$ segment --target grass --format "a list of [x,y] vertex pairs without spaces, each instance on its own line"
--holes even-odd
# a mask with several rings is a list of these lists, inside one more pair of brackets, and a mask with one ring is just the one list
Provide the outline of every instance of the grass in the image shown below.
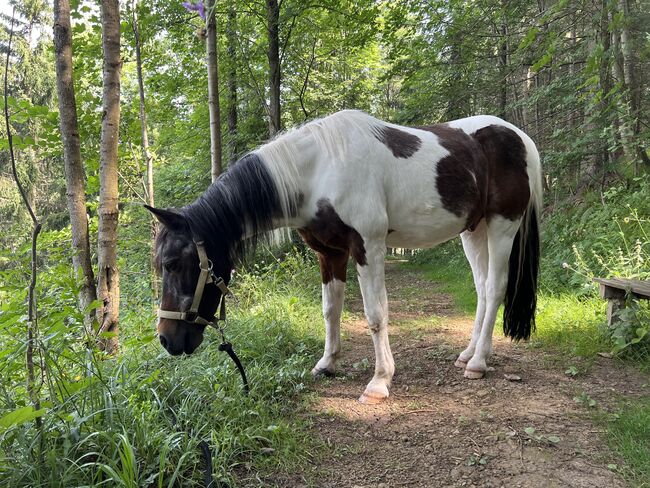
[[541,292],[539,296],[536,320],[537,328],[536,332],[531,339],[531,345],[535,347],[549,347],[566,354],[585,358],[592,357],[598,352],[611,350],[612,345],[605,333],[604,315],[606,306],[605,302],[597,298],[577,297],[571,293],[549,294]]
[[[536,347],[548,347],[570,355],[584,357],[593,356],[598,352],[610,350],[612,346],[605,333],[605,313],[606,303],[598,298],[587,296],[577,296],[569,290],[561,293],[552,293],[543,291],[546,287],[542,284],[538,299],[538,306],[536,318],[536,330],[531,339],[531,346]],[[460,245],[452,241],[440,247],[418,253],[412,261],[403,265],[408,268],[421,270],[426,278],[438,283],[442,292],[452,295],[456,309],[459,313],[472,316],[476,306],[476,294],[470,268]],[[501,311],[498,315],[495,333],[501,333]]]
[[610,447],[625,460],[625,465],[621,467],[614,467],[629,480],[633,486],[642,487],[650,487],[650,397],[622,407],[615,419],[608,422],[607,427],[607,436]]

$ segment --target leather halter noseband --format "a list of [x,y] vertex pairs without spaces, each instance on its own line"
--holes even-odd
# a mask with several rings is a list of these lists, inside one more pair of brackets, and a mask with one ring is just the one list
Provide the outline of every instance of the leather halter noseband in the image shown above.
[[[189,310],[185,312],[164,310],[161,308],[158,309],[158,317],[176,320],[180,320],[196,324],[214,327],[223,334],[223,330],[218,324],[220,321],[224,323],[226,318],[225,305],[225,296],[232,294],[225,283],[223,278],[215,276],[213,269],[213,264],[207,255],[203,241],[194,241],[198,252],[200,272],[191,306]],[[219,316],[211,320],[201,317],[198,312],[206,284],[213,284],[219,288],[222,293],[218,304]]]
[[[213,269],[213,264],[207,256],[205,249],[204,242],[194,240],[199,258],[200,273],[195,290],[192,304],[189,310],[185,312],[165,310],[161,308],[158,309],[158,317],[184,321],[195,324],[210,326],[214,328],[220,333],[222,342],[219,346],[219,351],[225,351],[234,362],[242,378],[245,395],[249,394],[249,386],[243,365],[232,347],[232,344],[226,340],[224,330],[226,317],[225,304],[225,298],[227,295],[234,296],[227,286],[222,278],[215,275]],[[213,284],[219,288],[222,293],[218,303],[219,316],[209,320],[199,315],[198,311],[206,284]],[[224,325],[219,325],[220,321]]]

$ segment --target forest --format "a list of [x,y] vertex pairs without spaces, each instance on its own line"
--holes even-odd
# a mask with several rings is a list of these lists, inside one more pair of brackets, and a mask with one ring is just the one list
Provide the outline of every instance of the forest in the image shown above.
[[[391,473],[401,472],[407,486],[508,486],[502,461],[489,446],[516,443],[519,486],[646,486],[650,477],[650,308],[647,300],[630,298],[612,326],[593,277],[650,280],[650,2],[646,0],[326,0],[312,1],[9,0],[0,4],[3,118],[0,139],[0,486],[23,486],[400,486]],[[372,412],[401,438],[412,435],[420,466],[438,466],[441,478],[410,479],[407,455],[388,455],[372,475],[364,436],[375,436],[358,404],[339,404],[327,394],[369,379],[371,340],[354,325],[363,317],[356,279],[349,278],[344,325],[352,354],[342,378],[314,380],[309,372],[321,353],[324,336],[318,261],[295,233],[268,242],[235,268],[232,288],[238,302],[230,306],[226,332],[245,365],[252,391],[246,396],[234,364],[219,350],[220,338],[214,332],[193,356],[171,357],[160,347],[155,328],[160,289],[153,256],[157,222],[143,205],[174,209],[190,203],[242,156],[288,130],[343,109],[357,109],[394,124],[422,126],[480,114],[497,115],[522,129],[535,141],[541,156],[544,198],[541,222],[541,269],[536,332],[528,342],[513,344],[497,338],[496,359],[522,355],[548,374],[544,384],[536,369],[503,373],[499,361],[486,379],[461,387],[443,375],[431,384],[403,386],[420,366],[403,364],[393,402]],[[445,358],[463,347],[455,335],[437,336],[463,322],[457,333],[468,339],[476,301],[470,269],[458,239],[429,250],[392,250],[388,258],[397,288],[387,292],[397,315],[393,344],[405,344],[447,375]],[[498,401],[500,388],[533,387],[539,378],[539,393],[555,400],[559,413],[505,421],[497,404],[447,413],[457,425],[418,446],[416,432],[443,427],[405,422],[438,409],[446,387],[461,409],[467,395]],[[563,460],[576,456],[591,467],[588,475]],[[542,477],[547,472],[563,473],[587,485]],[[451,445],[452,431],[473,440],[467,447]],[[547,423],[553,415],[567,423],[563,428]],[[433,442],[435,457],[420,459]],[[356,348],[357,334],[368,350]],[[429,308],[438,299],[449,305]]]

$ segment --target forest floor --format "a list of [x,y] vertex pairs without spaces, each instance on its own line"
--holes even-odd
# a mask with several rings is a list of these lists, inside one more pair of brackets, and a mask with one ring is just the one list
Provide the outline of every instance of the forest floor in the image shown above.
[[[603,425],[594,420],[596,412],[614,411],[623,401],[649,394],[650,377],[616,360],[600,356],[587,367],[552,351],[513,343],[495,334],[495,350],[486,379],[471,381],[463,378],[462,370],[452,366],[457,355],[467,344],[473,317],[458,313],[451,296],[440,292],[440,286],[424,277],[423,273],[389,261],[386,275],[389,298],[391,343],[396,364],[390,399],[377,406],[360,405],[357,400],[372,375],[374,360],[372,342],[363,316],[360,296],[349,293],[346,308],[352,312],[343,326],[343,356],[337,378],[315,382],[314,393],[304,413],[320,452],[311,454],[311,462],[299,472],[269,475],[263,482],[264,486],[319,487],[562,487],[627,486],[615,467],[622,463],[603,440]],[[577,365],[566,374],[571,360]]]

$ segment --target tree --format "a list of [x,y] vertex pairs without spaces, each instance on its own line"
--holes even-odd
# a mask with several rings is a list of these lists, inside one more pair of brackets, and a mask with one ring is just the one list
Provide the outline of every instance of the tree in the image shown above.
[[121,69],[120,46],[120,23],[119,0],[103,0],[101,4],[102,40],[104,65],[103,72],[103,108],[100,155],[100,178],[98,244],[98,297],[102,302],[102,306],[98,309],[100,339],[100,346],[109,353],[116,353],[118,346],[119,302],[119,272],[117,264],[117,232],[119,212],[118,207],[118,152],[120,109],[120,77]]
[[238,156],[239,151],[238,146],[238,136],[237,131],[238,115],[237,104],[238,100],[237,93],[237,68],[236,35],[237,13],[233,2],[229,5],[227,26],[226,30],[227,42],[228,72],[227,76],[228,92],[228,114],[227,118],[229,142],[229,163],[234,163]]
[[[14,151],[8,100],[8,85],[9,69],[14,29],[14,23],[16,11],[14,6],[11,18],[9,37],[6,49],[6,57],[3,88],[4,104],[4,118],[12,175],[23,202],[30,216],[32,224],[31,243],[31,271],[27,297],[28,304],[27,325],[27,338],[25,352],[27,372],[27,383],[26,388],[34,410],[39,410],[41,405],[36,382],[35,363],[34,359],[35,347],[38,343],[38,329],[36,295],[37,273],[37,244],[42,225],[34,211],[18,175]],[[41,448],[41,455],[43,455],[42,448],[43,433],[41,418],[36,418],[36,424],[40,432]]]
[[281,128],[280,88],[281,80],[279,28],[280,16],[280,6],[277,0],[267,0],[267,24],[268,46],[267,52],[269,71],[269,136],[273,137]]
[[65,170],[67,203],[70,219],[73,253],[72,258],[74,271],[77,277],[81,277],[81,287],[79,293],[79,304],[84,313],[85,326],[90,331],[95,314],[90,306],[97,298],[93,271],[92,267],[85,193],[85,177],[81,154],[75,94],[73,81],[72,40],[69,0],[54,0],[54,40],[60,127],[64,153],[64,166]]
[[222,155],[220,115],[219,90],[218,63],[217,40],[217,34],[215,0],[208,0],[208,17],[206,37],[207,64],[208,74],[208,101],[210,121],[211,163],[211,171],[212,181],[214,182],[222,171],[221,163]]
[[[141,131],[141,139],[142,155],[145,161],[146,167],[146,183],[145,185],[147,202],[150,207],[155,207],[153,175],[153,159],[149,147],[149,143],[146,112],[144,84],[142,69],[141,41],[137,15],[137,3],[132,4],[132,26],[134,37],[136,60],[136,65],[139,100],[139,115]],[[151,222],[151,236],[152,244],[150,254],[151,280],[151,287],[154,300],[158,298],[158,286],[155,274],[155,250],[153,244],[155,240],[157,229],[157,222],[152,215]]]

